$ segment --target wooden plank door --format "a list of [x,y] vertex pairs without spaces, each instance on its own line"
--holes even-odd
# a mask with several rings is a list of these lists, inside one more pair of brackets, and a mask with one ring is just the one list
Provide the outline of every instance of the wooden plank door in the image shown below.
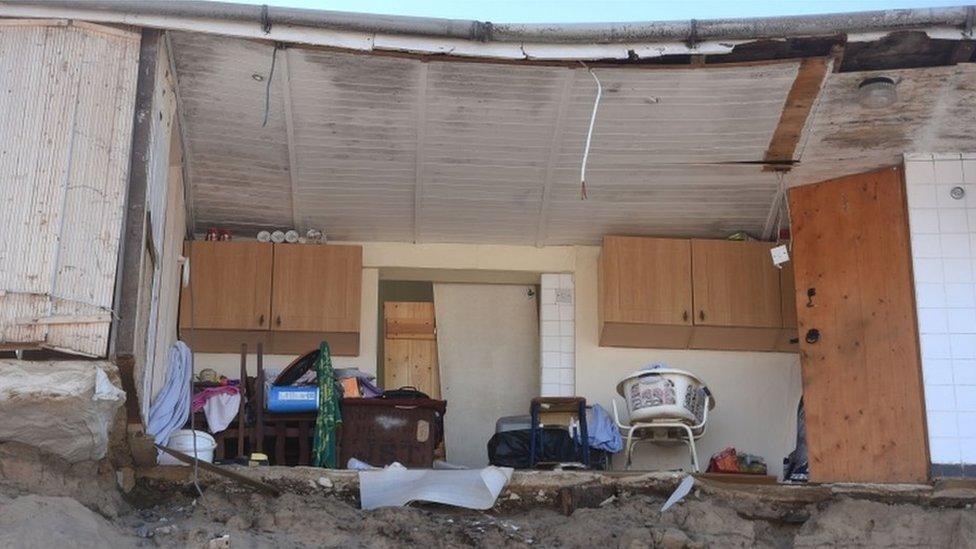
[[693,240],[691,244],[692,250],[693,291],[696,325],[762,328],[782,328],[780,273],[772,262],[769,250],[774,244],[766,242],[746,242],[715,240]]
[[393,389],[405,386],[412,386],[427,394],[434,399],[440,399],[441,393],[437,349],[434,302],[385,302],[384,307],[384,389]]
[[194,241],[186,243],[190,260],[190,286],[182,289],[180,311],[180,327],[197,329],[268,330],[270,321],[271,301],[272,246],[266,243],[252,242],[229,242]]
[[818,482],[924,482],[928,478],[929,462],[924,401],[915,310],[910,247],[904,184],[900,168],[888,168],[792,189],[789,195],[792,225],[797,311],[811,480]]
[[274,244],[274,271],[272,305],[273,322],[271,328],[275,331],[340,332],[358,332],[360,328],[360,305],[362,278],[362,250],[361,246],[327,245]]

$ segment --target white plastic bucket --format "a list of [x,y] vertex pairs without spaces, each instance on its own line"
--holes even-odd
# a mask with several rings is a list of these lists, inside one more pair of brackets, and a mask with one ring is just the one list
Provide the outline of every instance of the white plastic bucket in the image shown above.
[[632,422],[644,422],[656,420],[675,420],[695,424],[699,423],[703,417],[705,401],[705,384],[692,374],[681,370],[659,368],[659,369],[637,371],[620,381],[616,390],[624,398]]
[[[216,442],[214,438],[209,434],[202,431],[182,430],[178,430],[171,433],[167,446],[169,448],[184,453],[192,457],[194,456],[194,432],[196,436],[196,456],[199,460],[212,463]],[[158,458],[158,465],[189,465],[162,451]]]

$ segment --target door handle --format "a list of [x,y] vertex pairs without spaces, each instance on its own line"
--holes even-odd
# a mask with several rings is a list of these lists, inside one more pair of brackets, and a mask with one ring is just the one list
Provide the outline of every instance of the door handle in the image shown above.
[[705,319],[705,314],[703,310],[700,310],[699,313],[699,317],[700,321],[704,321]]
[[262,313],[259,317],[259,326],[263,326],[264,321],[265,319],[265,317]]
[[809,330],[808,330],[805,336],[805,341],[810,344],[816,344],[820,339],[820,333],[818,329],[814,328]]
[[279,314],[276,319],[276,325],[279,326],[281,325],[282,321],[281,317]]
[[689,319],[689,313],[686,309],[683,313],[682,317],[684,322],[687,322]]

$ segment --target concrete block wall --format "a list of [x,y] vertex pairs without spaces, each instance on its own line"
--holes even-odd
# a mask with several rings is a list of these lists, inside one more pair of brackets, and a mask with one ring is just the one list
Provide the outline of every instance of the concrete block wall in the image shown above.
[[575,294],[573,274],[542,274],[541,279],[540,312],[541,392],[542,396],[575,396]]
[[[937,473],[941,469],[976,474],[976,154],[911,154],[905,156],[905,166],[915,285],[931,458]],[[962,189],[962,196],[952,196],[955,188]]]

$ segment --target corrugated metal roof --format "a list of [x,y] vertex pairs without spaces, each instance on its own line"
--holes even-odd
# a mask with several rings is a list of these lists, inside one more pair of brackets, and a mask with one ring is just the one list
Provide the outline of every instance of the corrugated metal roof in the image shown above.
[[[0,73],[8,93],[0,94],[0,181],[0,274],[0,342],[30,342],[95,356],[106,352],[111,307],[131,141],[132,113],[139,45],[139,33],[60,23],[43,24],[27,22],[5,25],[0,35]],[[29,318],[66,317],[106,318],[102,321],[58,324],[26,322]]]
[[253,80],[252,74],[267,76],[273,47],[231,38],[172,33],[192,167],[193,207],[198,230],[221,225],[252,235],[260,228],[321,226],[332,237],[347,240],[545,244],[596,243],[602,234],[616,232],[717,236],[738,229],[760,231],[779,181],[758,166],[721,164],[762,159],[797,71],[797,62],[699,69],[596,68],[604,88],[587,173],[589,200],[579,201],[579,166],[596,88],[586,69],[489,63],[426,62],[416,58],[379,56],[296,48],[280,51],[271,91],[269,123],[262,129],[265,83]]

